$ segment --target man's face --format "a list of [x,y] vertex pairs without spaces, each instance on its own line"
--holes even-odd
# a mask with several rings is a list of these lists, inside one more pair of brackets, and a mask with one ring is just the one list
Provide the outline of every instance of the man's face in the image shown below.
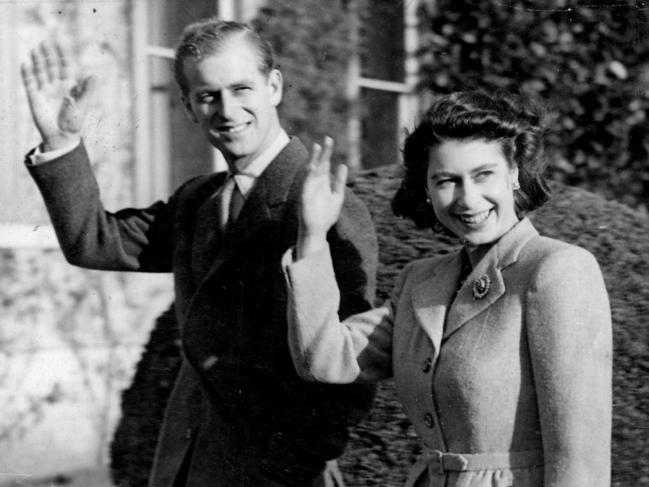
[[243,169],[253,159],[272,143],[281,130],[276,109],[282,98],[282,78],[279,71],[273,69],[267,77],[259,69],[259,57],[253,46],[244,38],[236,37],[229,40],[216,52],[198,60],[188,59],[184,61],[184,72],[187,82],[187,92],[182,98],[186,110],[191,119],[200,125],[208,141],[221,152],[230,164],[236,164],[239,169]]

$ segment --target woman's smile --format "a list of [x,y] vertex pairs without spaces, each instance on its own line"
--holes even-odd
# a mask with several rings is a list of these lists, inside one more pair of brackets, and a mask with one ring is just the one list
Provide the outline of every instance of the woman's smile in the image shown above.
[[518,174],[517,168],[511,168],[503,152],[500,142],[481,139],[470,140],[446,140],[431,150],[428,170],[427,189],[435,214],[441,224],[463,241],[472,246],[488,244],[496,241],[518,221],[515,209],[513,183],[517,180]]

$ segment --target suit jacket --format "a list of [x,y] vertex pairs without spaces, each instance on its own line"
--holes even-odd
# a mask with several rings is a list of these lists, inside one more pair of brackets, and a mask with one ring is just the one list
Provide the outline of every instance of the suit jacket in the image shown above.
[[[393,376],[399,397],[429,453],[418,462],[409,481],[413,486],[609,486],[610,474],[611,394],[611,325],[609,305],[601,273],[593,256],[584,249],[540,236],[525,218],[488,250],[454,297],[462,265],[461,252],[413,262],[404,270],[396,286],[393,299],[383,307],[349,318],[341,326],[334,309],[338,293],[326,251],[288,266],[290,343],[298,371],[307,379],[339,383],[370,382]],[[460,454],[483,465],[476,468],[444,465],[458,459],[445,453]]]
[[[297,232],[297,207],[308,154],[298,139],[293,139],[259,177],[235,223],[217,239],[218,252],[198,240],[203,223],[199,209],[226,180],[224,172],[192,179],[176,191],[166,203],[158,202],[145,209],[127,209],[112,213],[104,211],[83,145],[57,160],[28,168],[41,190],[64,254],[71,264],[98,269],[165,272],[174,273],[176,301],[184,358],[174,390],[169,400],[150,480],[150,486],[309,486],[322,472],[326,461],[341,454],[347,439],[347,428],[370,408],[374,387],[317,385],[303,381],[296,375],[287,346],[286,293],[280,261],[285,250],[295,243]],[[377,243],[369,214],[359,199],[349,192],[341,218],[329,235],[336,276],[345,297],[340,304],[340,314],[347,315],[369,309],[374,295]],[[208,253],[215,254],[205,265],[198,265]]]

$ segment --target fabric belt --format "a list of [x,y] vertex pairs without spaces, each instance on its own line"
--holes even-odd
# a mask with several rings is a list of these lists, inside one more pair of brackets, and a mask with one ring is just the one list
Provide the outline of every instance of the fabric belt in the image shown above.
[[542,450],[511,452],[467,453],[452,453],[426,449],[422,454],[411,471],[406,486],[414,485],[415,481],[427,470],[433,473],[444,474],[451,472],[515,469],[535,467],[544,465],[544,456]]
[[467,454],[450,453],[437,450],[429,450],[423,454],[423,460],[431,470],[436,470],[440,472],[454,471],[456,472],[467,471],[509,469],[526,468],[536,466],[542,466],[544,463],[543,452],[540,450],[513,452],[495,452],[489,453]]

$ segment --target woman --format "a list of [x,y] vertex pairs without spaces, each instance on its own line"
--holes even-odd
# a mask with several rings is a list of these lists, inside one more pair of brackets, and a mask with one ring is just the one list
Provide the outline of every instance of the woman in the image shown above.
[[459,252],[416,261],[404,268],[390,301],[382,307],[349,318],[341,324],[336,313],[339,296],[324,236],[337,219],[347,172],[340,165],[331,184],[328,170],[332,141],[326,141],[324,150],[316,147],[303,193],[301,229],[292,262],[285,264],[290,296],[290,339],[295,365],[303,379],[337,383],[372,382],[394,376],[397,393],[425,446],[425,452],[411,471],[407,486],[499,486],[592,487],[610,485],[611,379],[611,322],[607,295],[598,265],[587,250],[539,235],[524,214],[544,203],[548,195],[541,171],[544,164],[543,129],[539,114],[513,96],[464,91],[438,98],[406,141],[404,150],[405,176],[392,204],[396,214],[412,218],[416,223],[452,233],[464,243]]

